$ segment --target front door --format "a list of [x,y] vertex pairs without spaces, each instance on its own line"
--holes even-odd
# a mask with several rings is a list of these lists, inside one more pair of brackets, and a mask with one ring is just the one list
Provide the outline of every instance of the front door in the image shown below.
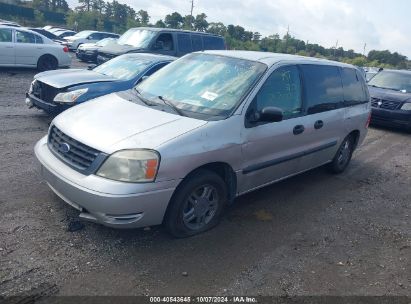
[[[300,159],[306,147],[309,143],[305,135],[305,129],[307,125],[307,119],[303,114],[302,89],[300,74],[298,66],[292,65],[288,65],[280,67],[273,71],[259,91],[247,110],[245,127],[244,131],[244,143],[242,147],[244,162],[240,186],[240,193],[248,191],[263,185],[288,176],[300,171]],[[253,113],[257,113],[266,107],[277,107],[283,111],[283,120],[279,122],[267,123],[258,123],[254,124],[248,122],[253,115]]]
[[3,29],[0,29],[0,65],[13,65],[15,62],[15,52],[13,40],[13,33],[12,29],[5,28],[1,28]]

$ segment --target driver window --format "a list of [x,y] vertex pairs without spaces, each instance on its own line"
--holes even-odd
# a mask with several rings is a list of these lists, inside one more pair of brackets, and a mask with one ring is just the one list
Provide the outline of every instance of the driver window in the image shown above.
[[284,119],[285,119],[297,116],[301,113],[302,109],[301,88],[299,69],[295,66],[285,66],[277,69],[272,73],[261,88],[256,97],[256,110],[260,111],[265,107],[276,107],[283,110]]
[[156,41],[154,45],[154,47],[156,50],[165,51],[172,51],[174,50],[173,39],[171,34],[167,33],[162,33],[164,34],[160,34]]

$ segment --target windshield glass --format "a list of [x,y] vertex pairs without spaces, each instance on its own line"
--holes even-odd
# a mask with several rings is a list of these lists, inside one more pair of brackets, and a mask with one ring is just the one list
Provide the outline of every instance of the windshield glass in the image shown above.
[[147,68],[151,63],[151,61],[145,60],[138,58],[134,55],[130,54],[119,56],[100,65],[94,68],[93,71],[102,74],[121,80],[129,80],[133,78],[139,74]]
[[177,107],[181,110],[196,113],[227,117],[236,107],[241,102],[242,98],[265,71],[267,67],[262,63],[229,57],[206,54],[189,54],[160,70],[136,87],[142,96],[155,102],[159,98],[170,100]]
[[105,46],[110,43],[116,40],[115,38],[105,38],[101,40],[96,43],[96,46],[100,46],[101,47]]
[[378,87],[391,89],[400,91],[404,90],[407,92],[411,92],[411,73],[405,73],[390,71],[381,71],[372,78],[368,83],[369,85]]
[[93,31],[82,31],[78,33],[73,36],[73,37],[80,38],[85,38],[89,36],[92,32]]
[[118,39],[118,44],[134,46],[134,47],[147,48],[152,38],[155,36],[156,32],[151,31],[147,30],[133,29],[131,29],[127,31]]

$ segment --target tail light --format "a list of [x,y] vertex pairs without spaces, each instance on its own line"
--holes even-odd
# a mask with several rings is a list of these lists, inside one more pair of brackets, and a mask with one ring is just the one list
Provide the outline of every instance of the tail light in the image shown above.
[[371,120],[371,112],[370,112],[367,120],[366,123],[365,127],[368,128]]
[[64,46],[63,50],[65,53],[69,52],[69,50],[67,46]]

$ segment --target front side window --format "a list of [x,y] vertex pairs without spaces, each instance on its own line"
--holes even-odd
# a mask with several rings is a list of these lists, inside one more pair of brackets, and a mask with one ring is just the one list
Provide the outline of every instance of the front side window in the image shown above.
[[20,31],[17,30],[16,33],[16,42],[19,43],[35,43],[35,35],[31,33]]
[[164,34],[160,34],[155,43],[153,47],[155,49],[153,50],[166,51],[173,51],[174,49],[173,38],[171,34],[167,33],[162,33]]
[[270,75],[258,93],[255,99],[255,111],[259,112],[266,107],[276,107],[282,110],[283,112],[284,119],[296,116],[301,113],[302,109],[301,86],[300,76],[298,68],[295,66],[285,66],[277,69]]
[[117,57],[102,64],[94,68],[93,71],[102,74],[121,80],[129,80],[135,77],[146,69],[152,62],[147,60],[143,60],[134,56],[133,54],[126,54]]
[[197,116],[213,116],[216,118],[227,117],[238,105],[242,100],[243,96],[248,92],[265,71],[267,67],[266,65],[258,62],[229,57],[197,53],[199,54],[189,54],[171,63],[157,72],[136,87],[142,96],[155,102],[160,103],[159,98],[169,100],[188,115]]
[[156,32],[148,30],[132,29],[131,29],[127,31],[118,39],[118,44],[123,45],[129,45],[135,47],[143,48],[147,48],[152,40],[156,34]]
[[304,79],[304,87],[306,96],[307,108],[307,114],[313,114],[333,110],[341,107],[344,99],[340,73],[338,67],[334,66],[324,65],[305,64],[301,66]]
[[222,38],[206,35],[203,36],[204,48],[206,50],[217,50],[224,49],[224,42]]
[[0,29],[0,42],[12,42],[12,30],[10,29]]
[[376,87],[395,90],[400,91],[411,92],[411,72],[403,72],[387,71],[383,70],[374,76],[368,83],[368,85]]

